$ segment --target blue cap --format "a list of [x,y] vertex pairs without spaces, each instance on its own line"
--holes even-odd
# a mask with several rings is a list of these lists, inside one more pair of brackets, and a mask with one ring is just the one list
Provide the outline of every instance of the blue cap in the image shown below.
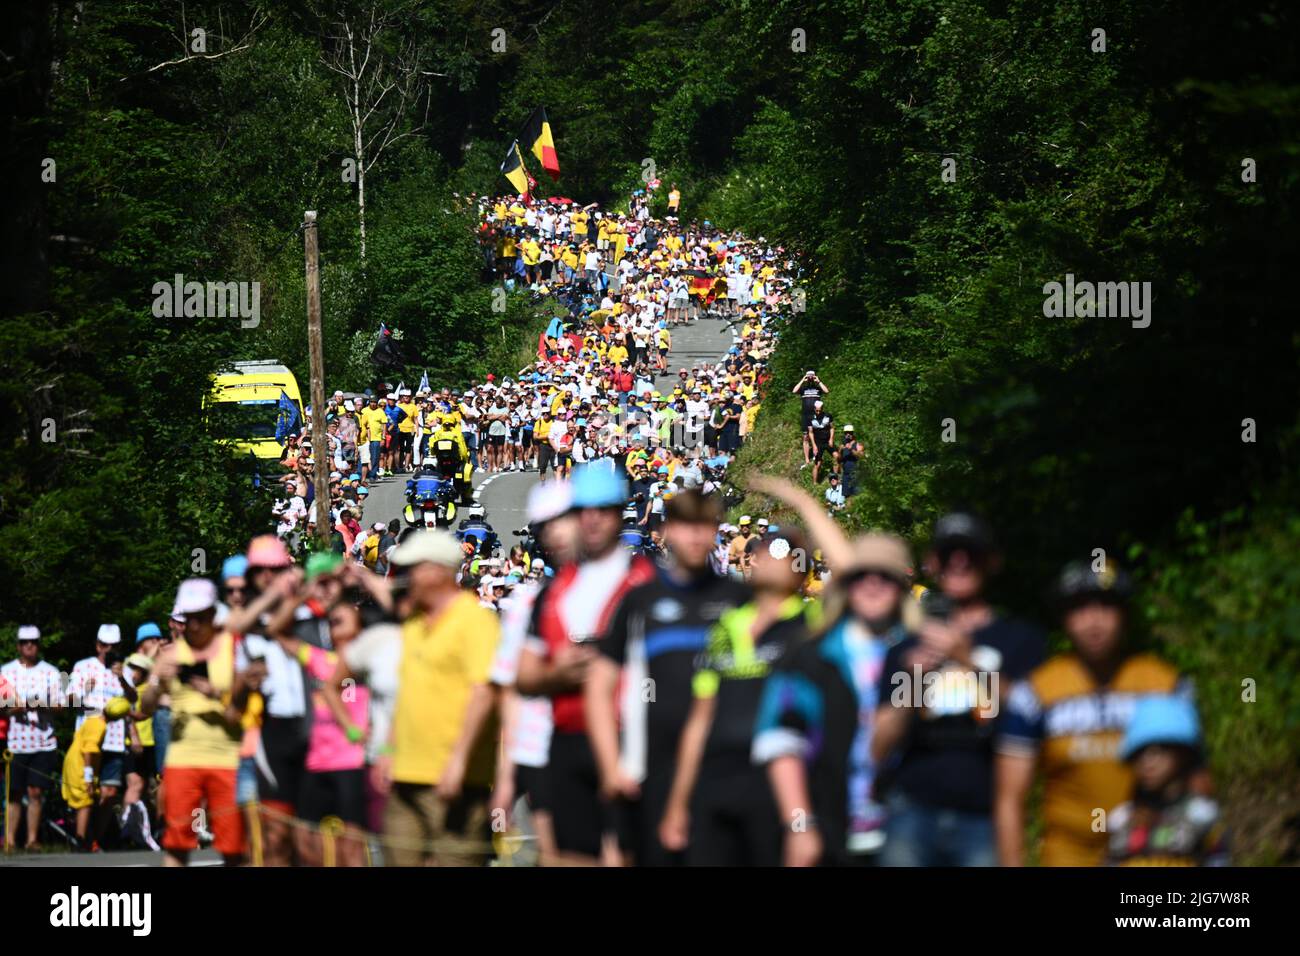
[[140,644],[143,640],[151,638],[161,638],[161,632],[158,626],[152,622],[146,622],[137,627],[136,638],[136,645]]
[[1154,744],[1181,745],[1194,748],[1198,746],[1200,739],[1199,722],[1195,707],[1189,699],[1180,696],[1166,695],[1151,695],[1138,700],[1126,730],[1121,747],[1121,759],[1128,760],[1144,747]]
[[573,490],[572,506],[576,509],[581,508],[602,508],[623,506],[628,498],[628,491],[625,480],[615,471],[612,460],[603,460],[596,462],[582,464],[574,469],[572,482]]
[[233,578],[240,578],[245,576],[248,566],[248,560],[244,555],[240,554],[226,559],[223,563],[221,577],[223,581]]

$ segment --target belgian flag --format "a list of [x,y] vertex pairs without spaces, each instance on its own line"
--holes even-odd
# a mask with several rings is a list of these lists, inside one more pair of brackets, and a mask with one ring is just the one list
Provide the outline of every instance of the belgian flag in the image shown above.
[[528,173],[523,163],[517,139],[512,143],[506,158],[502,162],[500,170],[504,177],[515,187],[515,191],[519,194],[528,195],[534,182]]
[[551,130],[545,109],[539,105],[525,124],[520,138],[541,163],[543,167],[553,179],[558,179],[560,168]]

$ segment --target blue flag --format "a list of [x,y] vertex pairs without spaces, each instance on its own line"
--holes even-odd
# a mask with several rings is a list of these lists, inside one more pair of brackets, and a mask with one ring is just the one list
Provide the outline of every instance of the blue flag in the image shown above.
[[282,390],[278,405],[276,432],[276,440],[278,444],[284,445],[289,434],[299,426],[299,416],[296,404],[288,397],[287,393]]
[[430,391],[430,386],[426,370],[422,375],[418,388],[418,392],[427,393]]

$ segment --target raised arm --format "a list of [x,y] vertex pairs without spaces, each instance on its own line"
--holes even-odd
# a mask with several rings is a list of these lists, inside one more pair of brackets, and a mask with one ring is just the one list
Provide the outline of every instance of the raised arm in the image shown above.
[[759,475],[750,478],[747,484],[750,489],[773,497],[785,503],[797,512],[811,535],[821,547],[827,564],[834,573],[840,574],[852,564],[852,547],[848,538],[840,527],[825,511],[821,504],[807,492],[786,479]]

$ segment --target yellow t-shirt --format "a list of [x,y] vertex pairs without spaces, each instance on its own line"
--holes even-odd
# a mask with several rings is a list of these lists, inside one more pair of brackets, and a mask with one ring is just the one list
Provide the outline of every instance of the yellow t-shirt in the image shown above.
[[414,433],[416,425],[416,417],[418,413],[418,406],[414,403],[403,403],[399,402],[397,407],[401,408],[406,413],[406,417],[399,423],[398,428],[401,433]]
[[[221,632],[214,640],[217,645],[214,656],[207,660],[208,681],[221,696],[221,701],[209,698],[178,679],[169,680],[162,689],[171,696],[172,734],[165,756],[165,767],[201,767],[233,770],[238,767],[242,730],[228,728],[222,717],[234,680],[234,640],[228,632]],[[176,663],[181,666],[195,664],[194,652],[185,640],[175,642]]]
[[141,720],[136,720],[135,724],[142,746],[148,747],[156,745],[153,730],[152,717]]
[[580,211],[574,213],[571,218],[572,231],[575,236],[581,236],[585,237],[587,233],[588,214]]
[[[479,605],[472,593],[461,591],[431,623],[425,615],[414,616],[403,625],[399,691],[394,719],[394,749],[393,778],[399,782],[432,785],[438,782],[461,731],[473,687],[487,684],[500,633],[497,616]],[[472,750],[464,777],[467,785],[489,786],[493,782],[497,731],[494,718],[483,729]]]
[[368,441],[382,441],[387,418],[381,407],[372,409],[368,406],[361,411],[361,440]]
[[517,253],[517,244],[514,238],[508,236],[503,239],[500,254],[504,258],[516,257]]
[[608,351],[608,358],[609,362],[619,365],[625,364],[628,358],[628,350],[623,345],[614,345]]
[[521,250],[524,264],[529,266],[538,264],[540,257],[541,251],[537,242],[530,239],[522,243]]

